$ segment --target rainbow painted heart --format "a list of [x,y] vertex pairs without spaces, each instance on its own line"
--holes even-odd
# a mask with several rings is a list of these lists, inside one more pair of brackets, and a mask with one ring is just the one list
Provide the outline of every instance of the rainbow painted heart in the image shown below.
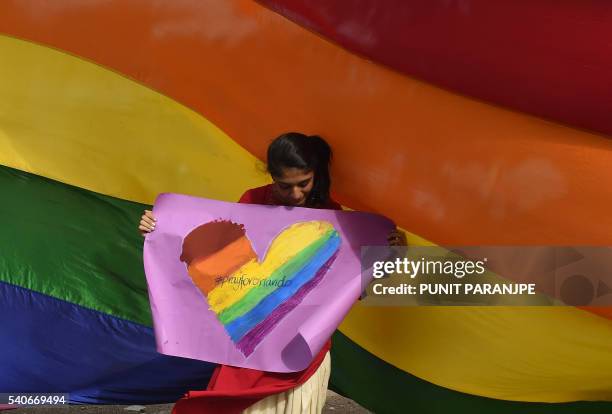
[[181,260],[187,264],[188,273],[195,284],[206,297],[210,308],[215,314],[236,346],[245,356],[249,356],[272,329],[292,310],[299,305],[309,292],[320,283],[338,253],[340,246],[340,236],[331,223],[323,221],[298,222],[284,229],[271,242],[261,263],[247,238],[244,226],[230,221],[221,220],[203,224],[191,231],[184,239]]

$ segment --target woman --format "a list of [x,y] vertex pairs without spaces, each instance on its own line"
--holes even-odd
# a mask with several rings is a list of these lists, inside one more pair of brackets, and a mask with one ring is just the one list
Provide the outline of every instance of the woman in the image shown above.
[[[220,365],[215,371],[206,391],[191,392],[188,397],[178,401],[173,411],[179,414],[191,414],[207,412],[230,413],[281,413],[285,414],[304,413],[320,413],[324,405],[330,370],[329,350],[331,342],[329,340],[305,371],[286,374],[271,373],[248,369]],[[341,210],[341,206],[331,199],[329,167],[332,155],[331,147],[321,137],[292,132],[277,137],[270,145],[267,152],[267,167],[274,183],[246,191],[240,199],[239,203],[292,206]],[[155,219],[148,209],[142,217],[139,228],[143,235],[155,229]],[[404,234],[394,229],[387,238],[391,245],[407,245]]]

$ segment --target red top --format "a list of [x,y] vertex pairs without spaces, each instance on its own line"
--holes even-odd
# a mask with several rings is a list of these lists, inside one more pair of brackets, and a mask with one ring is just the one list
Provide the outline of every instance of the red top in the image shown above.
[[[172,414],[238,414],[258,401],[270,395],[286,391],[306,382],[318,369],[331,345],[331,339],[327,342],[306,369],[302,371],[289,373],[276,373],[236,367],[225,365],[220,365],[215,369],[206,391],[190,391],[173,406]],[[240,199],[239,203],[253,204],[276,205],[281,204],[273,197],[272,184],[251,189],[245,192]],[[341,205],[330,199],[323,208],[341,210]]]
[[[238,202],[240,203],[253,204],[276,205],[283,205],[279,201],[275,199],[273,191],[273,184],[267,185],[251,189],[244,193]],[[341,205],[330,199],[327,203],[319,208],[325,209],[342,210]]]

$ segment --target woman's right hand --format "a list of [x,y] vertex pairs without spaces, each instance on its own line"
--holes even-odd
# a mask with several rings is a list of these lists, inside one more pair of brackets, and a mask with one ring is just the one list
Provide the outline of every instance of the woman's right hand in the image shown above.
[[140,224],[138,228],[142,236],[144,236],[149,233],[155,230],[156,220],[153,215],[151,210],[145,210],[141,218]]

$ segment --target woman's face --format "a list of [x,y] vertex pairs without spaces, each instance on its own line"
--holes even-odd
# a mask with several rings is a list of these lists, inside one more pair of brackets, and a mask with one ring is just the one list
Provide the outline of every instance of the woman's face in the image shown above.
[[277,200],[284,205],[291,206],[304,206],[306,202],[307,198],[313,187],[314,181],[314,172],[312,171],[295,168],[283,168],[281,177],[273,176],[274,184],[274,190]]

